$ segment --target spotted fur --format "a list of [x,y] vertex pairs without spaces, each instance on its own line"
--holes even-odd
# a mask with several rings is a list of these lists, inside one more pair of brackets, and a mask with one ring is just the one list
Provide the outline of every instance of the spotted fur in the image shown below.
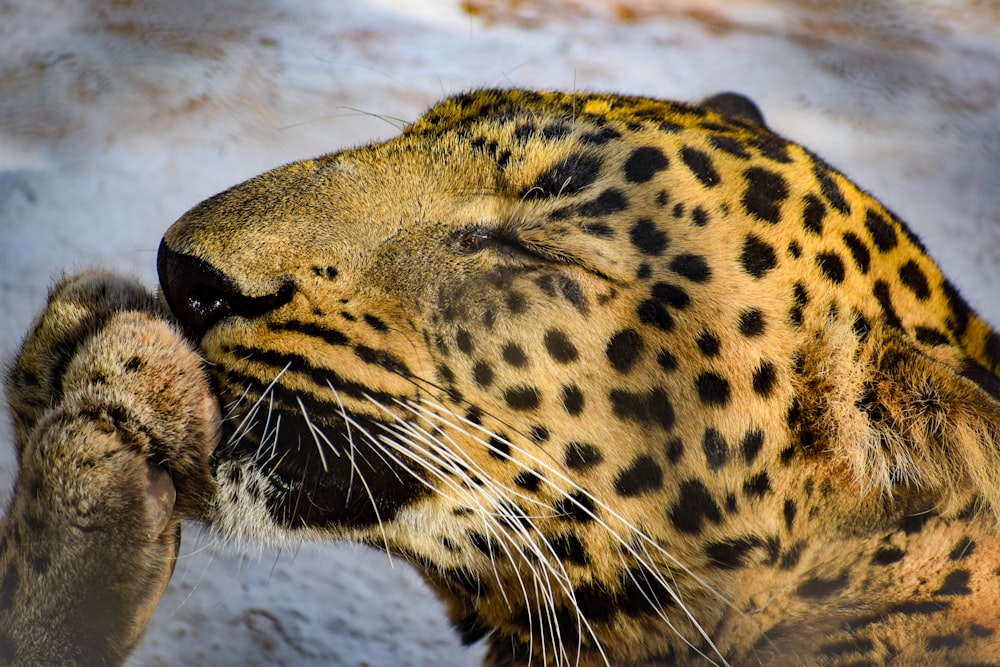
[[487,638],[489,665],[860,664],[1000,664],[1000,572],[998,568],[1000,337],[972,311],[902,221],[820,158],[769,130],[753,103],[729,93],[695,106],[628,96],[509,91],[479,91],[442,101],[392,140],[281,167],[196,206],[166,233],[158,258],[164,299],[208,361],[228,416],[210,467],[217,488],[203,516],[225,534],[255,539],[340,538],[368,543],[409,560],[446,602],[454,624],[467,642]]

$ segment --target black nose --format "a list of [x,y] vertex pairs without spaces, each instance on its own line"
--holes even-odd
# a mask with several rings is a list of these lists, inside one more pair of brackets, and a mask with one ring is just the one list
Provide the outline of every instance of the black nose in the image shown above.
[[200,337],[214,324],[230,314],[251,318],[262,315],[289,302],[294,294],[294,283],[285,280],[278,289],[271,293],[260,296],[251,296],[244,293],[235,282],[209,263],[201,259],[171,250],[162,240],[158,251],[157,266],[162,292],[170,309],[193,337]]

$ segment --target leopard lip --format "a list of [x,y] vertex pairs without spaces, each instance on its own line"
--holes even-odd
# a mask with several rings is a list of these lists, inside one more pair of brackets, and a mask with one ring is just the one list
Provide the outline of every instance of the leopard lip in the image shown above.
[[[265,479],[269,490],[263,494],[264,504],[272,522],[281,529],[291,531],[304,528],[316,528],[334,531],[369,528],[390,520],[401,510],[429,493],[427,486],[419,480],[420,469],[412,465],[404,467],[383,452],[344,429],[329,425],[324,428],[324,441],[340,450],[328,449],[322,454],[313,432],[314,427],[294,413],[281,411],[281,437],[260,445],[261,433],[249,429],[237,436],[239,418],[223,422],[222,444],[214,451],[211,461],[213,476],[221,488],[233,484],[245,490],[244,480],[227,479],[220,471],[230,462],[237,462],[239,468]],[[361,416],[353,415],[354,430],[366,429],[370,432],[380,432],[376,421]]]

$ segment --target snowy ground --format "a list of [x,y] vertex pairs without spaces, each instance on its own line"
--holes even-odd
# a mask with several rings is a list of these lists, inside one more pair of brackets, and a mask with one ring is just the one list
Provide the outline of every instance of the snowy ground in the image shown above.
[[[441,95],[481,86],[521,86],[611,90],[692,100],[726,89],[746,92],[758,101],[773,128],[810,146],[873,192],[911,223],[970,300],[994,323],[1000,317],[1000,131],[1000,10],[994,2],[915,0],[785,1],[518,0],[376,0],[349,2],[310,0],[147,0],[0,0],[0,355],[10,355],[53,279],[62,271],[95,263],[135,273],[153,284],[156,246],[164,229],[187,208],[217,191],[277,164],[390,135]],[[189,526],[181,562],[133,665],[475,665],[483,650],[461,648],[448,628],[441,608],[412,571],[378,553],[333,544],[247,551],[220,544]],[[14,454],[5,444],[0,449],[0,496],[11,488]],[[0,441],[10,442],[8,424],[0,421]]]

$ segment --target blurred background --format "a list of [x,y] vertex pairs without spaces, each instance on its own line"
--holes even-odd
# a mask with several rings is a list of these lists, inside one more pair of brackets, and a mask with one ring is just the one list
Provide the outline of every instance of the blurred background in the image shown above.
[[[1000,18],[1000,4],[992,0],[669,0],[147,0],[0,0],[0,356],[9,359],[56,276],[94,264],[138,275],[154,286],[156,247],[165,228],[198,200],[279,164],[391,136],[441,96],[484,86],[604,90],[693,101],[723,90],[743,91],[757,101],[773,130],[808,146],[869,190],[911,224],[971,303],[992,322],[1000,323]],[[447,625],[442,608],[407,565],[355,546],[287,544],[282,549],[226,544],[190,525],[176,572],[133,667],[186,664],[244,667],[271,665],[478,665],[481,647],[462,648]],[[16,469],[8,421],[0,420],[0,497],[8,497]]]

